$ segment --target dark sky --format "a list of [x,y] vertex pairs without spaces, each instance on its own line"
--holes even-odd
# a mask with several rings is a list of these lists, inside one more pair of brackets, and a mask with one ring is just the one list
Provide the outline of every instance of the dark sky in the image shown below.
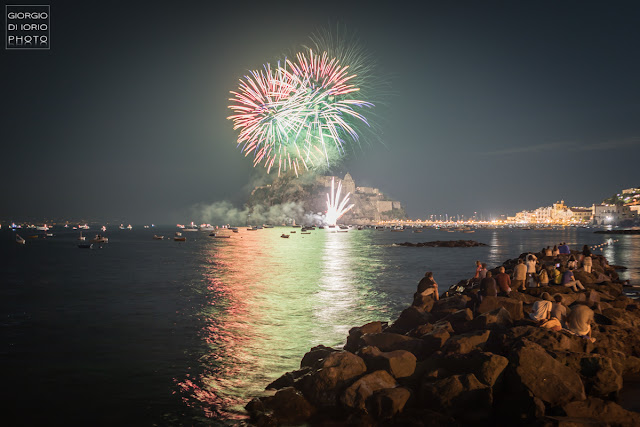
[[242,75],[306,42],[316,28],[342,24],[359,35],[362,46],[377,59],[378,73],[389,81],[391,92],[376,109],[383,145],[374,141],[354,153],[335,173],[351,172],[358,185],[375,186],[405,203],[408,214],[415,218],[435,214],[501,214],[548,205],[561,198],[571,205],[589,205],[625,188],[640,185],[640,1],[505,1],[371,2],[233,2],[173,1],[137,2],[55,1],[51,3],[51,51],[0,51],[2,153],[0,218],[71,216],[121,217],[132,223],[189,221],[187,213],[194,204],[227,200],[241,206],[257,173],[237,148],[227,106],[229,95]]

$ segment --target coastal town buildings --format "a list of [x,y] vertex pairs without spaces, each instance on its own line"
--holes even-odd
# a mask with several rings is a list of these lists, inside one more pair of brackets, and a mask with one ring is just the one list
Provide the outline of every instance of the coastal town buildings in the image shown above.
[[632,221],[637,214],[633,212],[629,206],[624,205],[594,204],[592,208],[593,212],[593,224],[598,225],[616,225],[622,222],[628,221]]

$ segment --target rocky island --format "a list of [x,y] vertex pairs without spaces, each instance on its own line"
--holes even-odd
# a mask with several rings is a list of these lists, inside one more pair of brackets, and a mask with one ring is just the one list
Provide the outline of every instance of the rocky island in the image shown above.
[[[301,360],[300,369],[287,373],[266,387],[275,394],[254,399],[245,406],[256,425],[400,425],[405,426],[508,425],[555,426],[640,426],[640,413],[623,408],[620,398],[632,383],[626,381],[640,373],[640,303],[626,296],[616,273],[604,257],[594,255],[592,272],[577,270],[573,274],[587,288],[577,293],[564,286],[551,286],[478,299],[478,288],[468,287],[460,292],[449,292],[440,300],[418,294],[393,323],[375,321],[351,329],[343,348],[313,347]],[[591,339],[575,335],[566,329],[556,331],[544,328],[528,317],[543,292],[562,295],[567,306],[588,305],[595,313]],[[509,260],[502,264],[509,273],[517,260]],[[549,264],[558,259],[539,256],[540,263]],[[563,263],[569,255],[561,255]]]

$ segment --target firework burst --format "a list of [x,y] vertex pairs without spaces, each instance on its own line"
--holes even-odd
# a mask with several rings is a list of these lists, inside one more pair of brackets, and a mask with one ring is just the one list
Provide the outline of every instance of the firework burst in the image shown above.
[[326,223],[331,226],[335,226],[337,222],[343,215],[354,207],[354,204],[348,205],[350,193],[348,193],[344,198],[340,199],[342,188],[341,182],[338,183],[337,191],[335,190],[334,183],[335,179],[332,177],[331,192],[327,194],[327,211],[325,219]]
[[[290,59],[280,62],[274,67],[267,63],[261,71],[252,71],[241,79],[238,90],[232,92],[230,109],[235,113],[227,118],[233,121],[234,129],[240,131],[237,142],[246,156],[253,155],[254,166],[263,164],[268,172],[277,165],[279,175],[282,171],[294,170],[297,175],[301,170],[325,168],[345,155],[345,146],[350,143],[358,143],[360,136],[357,128],[370,125],[362,112],[374,106],[371,102],[360,100],[358,95],[363,77],[354,71],[361,71],[366,75],[365,69],[352,50],[337,50],[335,55],[329,50],[318,50],[318,42],[315,49],[306,47]],[[354,65],[345,64],[341,57],[352,60]]]

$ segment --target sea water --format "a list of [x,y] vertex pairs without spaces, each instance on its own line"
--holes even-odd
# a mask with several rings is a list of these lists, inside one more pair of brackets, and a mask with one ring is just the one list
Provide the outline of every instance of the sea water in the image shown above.
[[[2,369],[2,419],[16,426],[59,421],[69,425],[198,425],[235,424],[245,419],[244,404],[284,372],[297,369],[303,354],[316,345],[343,346],[349,329],[374,320],[391,321],[410,303],[417,284],[426,271],[433,271],[441,293],[460,280],[474,276],[476,259],[487,263],[490,268],[526,252],[567,241],[571,248],[609,243],[593,252],[607,256],[610,263],[630,267],[621,277],[640,284],[640,236],[593,234],[593,230],[572,228],[560,231],[506,229],[478,230],[471,235],[429,229],[421,233],[359,230],[338,233],[319,229],[303,235],[300,228],[279,227],[252,231],[242,228],[227,239],[209,237],[207,231],[185,232],[186,242],[173,241],[174,227],[136,228],[132,230],[107,230],[108,243],[89,249],[78,249],[78,232],[54,227],[54,237],[27,239],[26,245],[15,244],[15,231],[0,230],[1,271],[0,294],[0,365]],[[393,243],[472,239],[490,246],[467,248],[400,247]],[[152,240],[153,234],[164,234],[168,239]],[[18,230],[23,237],[38,233]]]

